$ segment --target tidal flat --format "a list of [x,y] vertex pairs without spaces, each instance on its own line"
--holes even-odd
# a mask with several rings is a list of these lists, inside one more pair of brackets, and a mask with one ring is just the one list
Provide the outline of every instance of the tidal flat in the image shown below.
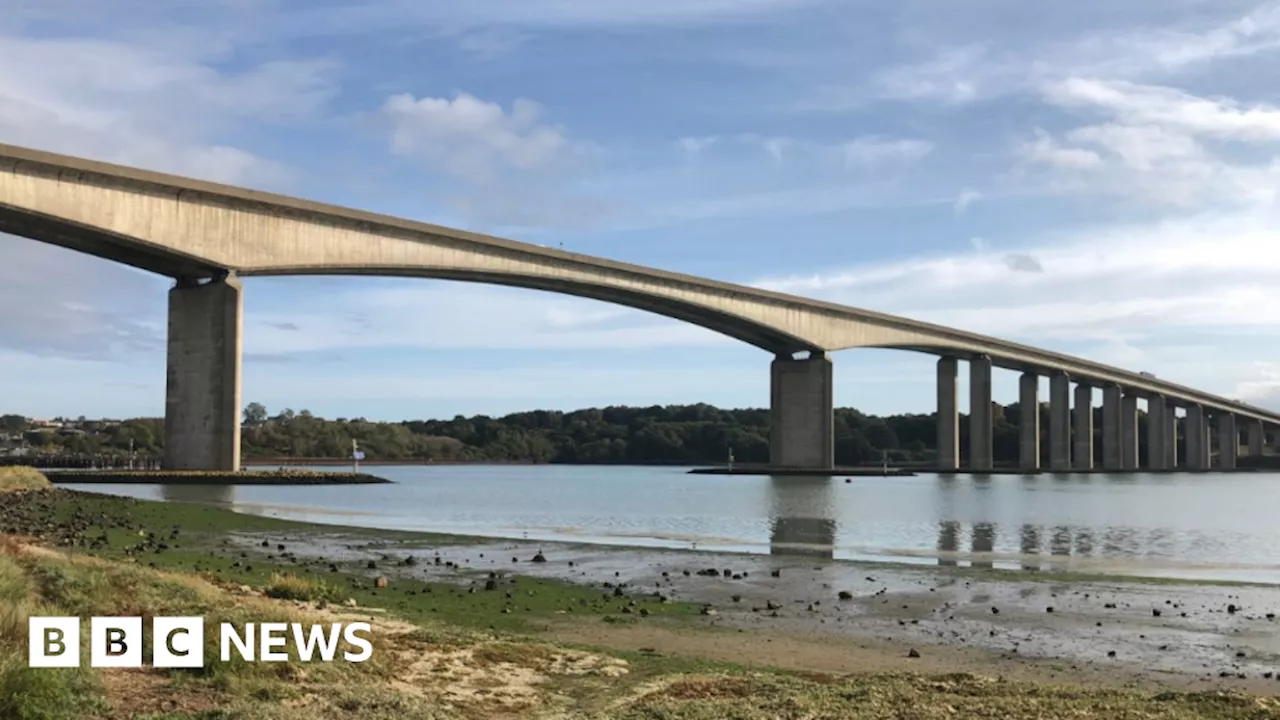
[[[144,501],[51,489],[27,489],[0,495],[0,527],[15,594],[46,607],[128,605],[129,612],[160,614],[189,596],[137,590],[165,583],[200,586],[202,608],[235,608],[241,602],[293,613],[344,613],[370,620],[394,665],[340,674],[296,660],[284,670],[233,677],[215,667],[201,673],[159,670],[95,671],[75,697],[95,696],[100,704],[60,715],[8,709],[10,717],[325,717],[337,707],[348,717],[949,717],[980,714],[1004,717],[1280,717],[1280,658],[1274,612],[1280,612],[1280,590],[1271,586],[1177,582],[846,562],[787,555],[759,556],[528,542],[316,525],[236,513],[222,508]],[[37,681],[7,660],[6,688]],[[0,641],[0,657],[26,648],[17,636]],[[92,600],[92,590],[127,585],[134,590]],[[46,693],[56,710],[60,694]]]

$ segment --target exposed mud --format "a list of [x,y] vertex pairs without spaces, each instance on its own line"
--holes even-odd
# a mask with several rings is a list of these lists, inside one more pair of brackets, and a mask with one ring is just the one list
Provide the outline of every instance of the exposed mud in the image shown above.
[[[625,583],[628,593],[660,593],[672,599],[706,604],[715,611],[699,620],[707,624],[799,638],[867,640],[902,648],[971,648],[994,660],[1050,659],[1067,668],[1107,669],[1187,683],[1238,686],[1271,693],[1280,692],[1280,587],[1183,584],[1087,579],[1041,572],[1020,577],[962,568],[908,567],[783,555],[761,556],[505,541],[426,548],[374,543],[335,535],[323,541],[309,536],[305,554],[332,562],[417,559],[415,566],[380,564],[384,572],[468,584],[495,570],[596,585]],[[249,549],[263,539],[259,536],[242,540]],[[532,562],[539,553],[546,562]]]

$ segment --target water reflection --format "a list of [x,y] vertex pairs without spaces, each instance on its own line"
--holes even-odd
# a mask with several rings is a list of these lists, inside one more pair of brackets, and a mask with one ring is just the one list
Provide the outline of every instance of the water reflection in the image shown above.
[[161,494],[164,500],[169,501],[222,505],[229,506],[235,502],[235,487],[228,485],[161,485]]
[[996,529],[994,523],[984,522],[974,524],[971,535],[971,551],[975,556],[971,563],[972,567],[987,568],[993,568],[993,563],[989,555],[994,552],[996,535]]
[[833,478],[819,478],[772,476],[769,486],[771,513],[770,554],[801,555],[831,559],[834,555],[837,526],[833,513],[836,506],[834,485],[837,481]]

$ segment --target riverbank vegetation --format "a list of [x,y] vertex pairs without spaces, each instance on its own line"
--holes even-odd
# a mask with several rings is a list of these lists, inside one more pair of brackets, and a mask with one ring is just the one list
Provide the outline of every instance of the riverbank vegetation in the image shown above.
[[[403,553],[406,548],[446,547],[447,537],[323,527],[239,514],[223,509],[30,488],[6,492],[0,508],[0,605],[0,717],[22,720],[116,719],[183,720],[381,718],[704,718],[840,717],[857,719],[981,717],[1019,719],[1048,717],[1280,720],[1280,704],[1275,699],[1222,692],[1197,693],[1037,684],[968,674],[848,673],[773,670],[768,656],[745,658],[742,665],[660,650],[620,651],[558,641],[554,627],[586,627],[608,647],[609,632],[625,633],[644,624],[704,640],[709,648],[725,638],[724,630],[708,627],[693,605],[658,601],[638,589],[602,590],[519,575],[515,568],[495,575],[456,567],[454,582],[418,581]],[[195,669],[103,668],[34,669],[26,667],[26,619],[31,615],[141,615],[203,616],[209,629],[221,622],[371,622],[375,656],[367,663],[302,661],[290,645],[290,661],[276,663],[220,662],[218,634],[205,631],[205,664]],[[378,563],[352,557],[313,564],[291,552],[287,544],[349,531],[343,542],[384,551]]]
[[[723,463],[731,450],[739,463],[767,463],[770,413],[767,409],[721,409],[705,404],[669,406],[592,408],[569,412],[529,411],[498,417],[479,416],[396,422],[374,422],[359,418],[324,419],[305,411],[284,410],[272,416],[261,404],[251,403],[245,411],[242,445],[245,459],[350,458],[354,439],[369,460],[392,461],[565,463],[570,464],[659,464],[692,465]],[[849,408],[835,409],[835,460],[838,465],[932,463],[936,456],[936,419],[934,414],[908,414],[877,417]],[[21,428],[33,454],[126,455],[158,456],[163,446],[163,420],[137,419],[115,423],[87,422],[73,431]],[[1017,404],[993,407],[993,448],[997,464],[1017,462],[1020,408]],[[1047,406],[1040,407],[1042,433],[1048,433]],[[961,437],[967,432],[967,416],[961,416]],[[1094,425],[1099,434],[1103,425],[1099,416]]]

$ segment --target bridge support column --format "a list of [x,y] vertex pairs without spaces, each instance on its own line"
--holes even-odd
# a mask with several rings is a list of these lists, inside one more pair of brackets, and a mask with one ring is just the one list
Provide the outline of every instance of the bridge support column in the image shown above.
[[1178,434],[1179,419],[1176,413],[1177,406],[1166,402],[1166,413],[1165,417],[1166,425],[1166,470],[1176,470],[1179,465],[1179,451]]
[[1137,396],[1126,392],[1122,398],[1120,410],[1121,462],[1121,470],[1126,471],[1132,471],[1138,468],[1137,400]]
[[182,280],[169,292],[168,307],[166,398],[163,465],[164,469],[234,471],[240,468],[241,365],[242,347],[242,285],[232,276],[200,284],[192,280]]
[[1262,420],[1249,420],[1247,428],[1248,432],[1247,450],[1247,454],[1252,457],[1257,457],[1263,454],[1265,434]]
[[937,464],[940,471],[955,471],[959,466],[959,429],[957,381],[958,373],[958,360],[952,357],[943,357],[937,361]]
[[1073,449],[1072,471],[1087,471],[1093,469],[1093,433],[1092,386],[1082,383],[1077,383],[1075,393],[1074,414]]
[[1218,452],[1219,461],[1217,466],[1223,470],[1236,470],[1239,448],[1239,436],[1235,414],[1224,412],[1219,414],[1217,426]]
[[1031,371],[1021,375],[1019,383],[1019,467],[1023,472],[1034,473],[1040,470],[1040,411],[1038,391],[1039,387],[1039,376]]
[[1050,375],[1050,405],[1049,422],[1050,468],[1051,472],[1069,472],[1071,468],[1070,453],[1070,388],[1069,377],[1066,373],[1055,372]]
[[1202,471],[1208,469],[1207,456],[1207,431],[1203,407],[1197,404],[1187,406],[1184,429],[1186,449],[1187,464],[1188,470]]
[[991,396],[991,387],[992,365],[990,357],[982,355],[972,357],[969,361],[970,376],[969,453],[969,468],[971,472],[990,472],[993,468],[993,424]]
[[833,389],[833,368],[831,360],[823,353],[814,352],[806,360],[779,356],[771,363],[771,404],[770,465],[783,468],[825,469],[834,466]]
[[1118,385],[1110,384],[1103,388],[1102,436],[1103,454],[1102,468],[1107,471],[1112,472],[1121,470],[1121,449],[1120,422],[1122,395],[1121,389]]
[[1168,435],[1165,425],[1169,422],[1169,413],[1163,396],[1157,395],[1148,398],[1146,435],[1147,439],[1146,469],[1156,471],[1168,469],[1167,462],[1167,450],[1166,446]]

